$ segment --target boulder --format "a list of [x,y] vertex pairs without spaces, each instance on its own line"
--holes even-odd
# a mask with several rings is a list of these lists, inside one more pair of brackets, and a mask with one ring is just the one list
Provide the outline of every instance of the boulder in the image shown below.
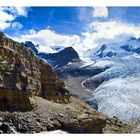
[[0,123],[0,134],[6,133],[7,134],[13,134],[17,133],[13,127],[12,127],[7,123]]
[[83,114],[77,117],[78,118],[68,120],[64,120],[64,122],[62,124],[62,130],[64,130],[71,133],[102,133],[103,131],[103,129],[106,125],[106,118],[101,115],[95,116],[97,115],[93,115],[89,114],[91,115],[85,114]]

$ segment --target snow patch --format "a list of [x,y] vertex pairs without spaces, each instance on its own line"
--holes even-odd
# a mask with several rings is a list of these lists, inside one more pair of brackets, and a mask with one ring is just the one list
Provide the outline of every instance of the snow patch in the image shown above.
[[110,60],[100,60],[96,61],[96,63],[94,65],[94,67],[101,67],[102,68],[109,67],[113,66],[114,62]]
[[41,132],[44,134],[68,134],[68,132],[60,130],[53,130],[55,131],[51,131]]
[[85,63],[79,68],[82,68],[93,65],[94,63],[95,65],[95,61],[89,58],[81,57],[79,58]]

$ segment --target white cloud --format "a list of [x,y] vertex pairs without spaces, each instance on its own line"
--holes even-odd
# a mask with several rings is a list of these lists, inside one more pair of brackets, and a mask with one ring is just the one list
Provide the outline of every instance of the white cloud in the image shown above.
[[91,48],[93,48],[99,46],[103,44],[114,42],[122,41],[131,37],[133,37],[132,36],[137,38],[140,37],[140,25],[137,25],[124,23],[120,21],[107,21],[105,22],[93,22],[91,23],[89,29],[90,27],[90,33],[88,32],[82,33],[83,37],[84,35],[83,45],[90,49]]
[[8,22],[14,20],[15,17],[11,14],[6,13],[3,8],[0,8],[0,30],[4,30],[4,29],[9,27],[11,24]]
[[92,22],[89,27],[90,31],[91,32],[86,32],[82,33],[82,35],[83,37],[76,35],[65,35],[59,34],[52,30],[48,29],[41,30],[37,32],[38,31],[33,30],[29,30],[29,33],[19,36],[15,38],[14,39],[20,42],[31,41],[35,44],[39,44],[39,51],[42,52],[49,52],[53,53],[55,51],[50,47],[55,46],[62,46],[64,47],[73,46],[75,50],[80,54],[78,55],[84,55],[85,52],[89,49],[94,48],[103,44],[114,42],[122,41],[131,37],[140,37],[140,26],[135,26],[134,24],[130,24],[124,23],[120,21],[107,21],[105,22]]
[[[54,52],[54,50],[50,47],[53,46],[62,46],[64,47],[73,46],[75,50],[77,50],[79,54],[83,55],[84,54],[81,54],[89,49],[94,48],[103,44],[115,42],[122,41],[129,38],[133,36],[137,38],[140,37],[140,25],[131,24],[122,22],[123,21],[116,20],[112,20],[114,21],[94,21],[87,27],[88,31],[81,34],[81,36],[75,35],[66,35],[57,33],[54,31],[49,29],[49,27],[43,30],[37,31],[33,29],[29,30],[28,33],[19,36],[14,38],[12,37],[14,39],[20,42],[31,41],[35,44],[39,44],[39,51],[44,52]],[[107,8],[99,7],[95,8],[94,9],[94,16],[102,17],[106,17],[108,16],[108,12]],[[3,25],[2,26],[0,21],[0,27],[6,28],[9,26],[11,26],[10,23],[7,23]],[[18,25],[20,29],[20,25],[16,24],[15,23],[14,27],[18,27]],[[6,19],[11,19],[8,15]],[[103,8],[102,10],[100,9]]]
[[27,17],[29,8],[27,7],[16,7],[15,10],[18,15],[22,16]]
[[31,29],[27,32],[30,34],[35,34],[37,32],[33,29]]
[[0,20],[3,21],[10,21],[14,20],[15,17],[11,14],[9,14],[0,9]]
[[39,51],[42,52],[54,52],[51,48],[51,46],[60,46],[67,47],[72,46],[77,50],[82,49],[80,37],[77,35],[65,35],[59,34],[53,31],[54,30],[45,29],[43,30],[39,30],[41,31],[37,32],[33,30],[29,30],[29,34],[23,35],[19,36],[21,37],[13,38],[16,40],[22,42],[24,42],[28,40],[33,42],[35,44],[39,44]]
[[12,28],[17,29],[22,29],[23,27],[23,25],[18,22],[13,22],[11,25]]
[[29,7],[6,7],[5,9],[16,16],[22,16],[27,17],[29,9]]
[[3,30],[11,26],[11,27],[16,28],[14,27],[18,27],[20,30],[22,25],[21,24],[16,22],[17,23],[12,22],[17,18],[15,17],[22,16],[27,17],[28,11],[29,8],[25,7],[0,7],[0,30]]
[[2,30],[2,31],[7,28],[11,26],[11,24],[9,23],[4,22],[0,21],[0,30]]
[[107,7],[93,7],[93,14],[92,12],[94,18],[95,17],[105,17],[103,18],[108,17],[108,11]]

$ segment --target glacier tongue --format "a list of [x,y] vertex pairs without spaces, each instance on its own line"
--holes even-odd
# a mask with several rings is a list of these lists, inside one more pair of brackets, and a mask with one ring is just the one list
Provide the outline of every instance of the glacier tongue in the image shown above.
[[108,81],[102,85],[98,88],[96,90],[93,95],[93,97],[89,100],[91,103],[92,105],[92,101],[95,100],[98,106],[98,111],[110,116],[115,116],[119,118],[120,120],[124,121],[128,121],[140,118],[140,96],[139,79],[137,78],[130,77],[128,78],[116,78]]
[[[131,58],[127,59],[118,59],[114,60],[114,63],[105,71],[88,79],[89,80],[94,81],[95,78],[103,78],[104,80],[105,81],[94,90],[93,94],[88,101],[93,107],[97,107],[96,109],[100,112],[109,116],[115,116],[119,118],[119,119],[123,121],[127,121],[136,120],[140,118],[140,63],[140,59]],[[103,62],[107,62],[109,63],[106,63],[107,66],[110,62],[104,60],[101,60],[95,64],[101,67],[102,66],[101,64],[105,65]]]

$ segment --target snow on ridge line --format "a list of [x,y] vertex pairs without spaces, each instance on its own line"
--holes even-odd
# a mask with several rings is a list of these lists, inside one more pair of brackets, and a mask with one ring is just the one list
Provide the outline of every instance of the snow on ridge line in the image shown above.
[[[133,40],[128,40],[116,43],[111,43],[105,44],[100,46],[86,51],[85,55],[90,58],[95,59],[109,58],[113,59],[111,58],[115,58],[120,57],[120,58],[133,55],[133,54],[138,53],[139,55],[140,51],[140,39],[137,39]],[[125,50],[125,46],[126,47],[128,46],[128,50],[127,47]]]

